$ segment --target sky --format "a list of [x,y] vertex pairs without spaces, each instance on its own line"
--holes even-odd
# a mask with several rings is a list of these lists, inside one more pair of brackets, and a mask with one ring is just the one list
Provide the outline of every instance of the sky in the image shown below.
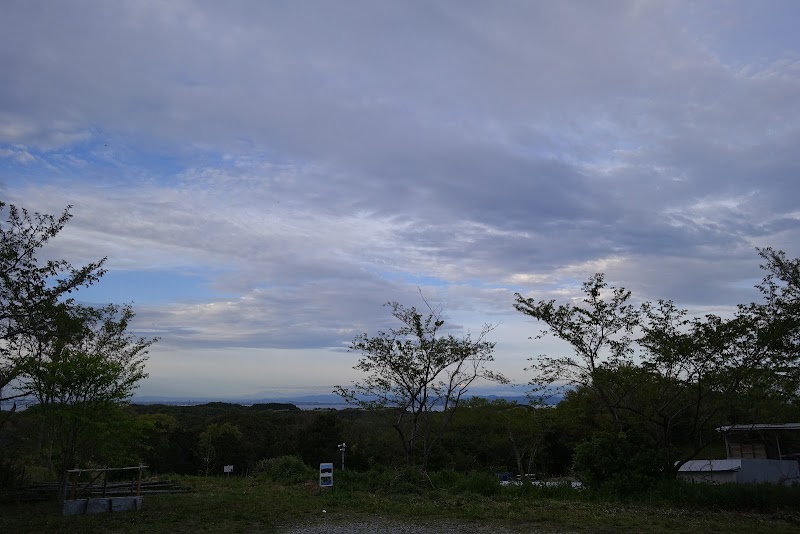
[[568,302],[579,297],[582,282],[595,272],[632,291],[636,301],[670,299],[695,313],[729,313],[736,304],[758,299],[752,287],[762,277],[756,247],[770,246],[800,257],[800,4],[794,1],[413,1],[75,1],[4,0],[0,11],[0,200],[52,215],[71,205],[72,221],[42,254],[79,265],[107,256],[108,273],[98,284],[75,295],[81,303],[133,303],[136,333],[161,338],[151,351],[140,396],[207,397],[325,393],[362,377],[352,369],[360,355],[346,350],[355,336],[395,327],[385,302],[441,308],[451,333],[476,335],[484,324],[496,325],[488,339],[496,342],[494,369],[520,385],[534,379],[526,369],[535,355],[570,352],[554,340],[530,340],[542,327],[513,309],[514,295]]

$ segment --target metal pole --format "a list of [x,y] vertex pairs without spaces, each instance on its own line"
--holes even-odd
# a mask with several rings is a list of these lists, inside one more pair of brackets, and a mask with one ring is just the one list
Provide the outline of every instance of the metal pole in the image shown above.
[[339,450],[341,453],[341,467],[343,471],[345,468],[345,459],[346,443],[343,443],[338,445]]

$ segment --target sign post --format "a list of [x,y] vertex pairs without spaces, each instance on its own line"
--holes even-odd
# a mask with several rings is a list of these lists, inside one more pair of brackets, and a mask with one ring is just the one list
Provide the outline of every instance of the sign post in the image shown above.
[[320,463],[319,479],[319,483],[320,487],[329,487],[333,488],[333,463]]
[[230,475],[233,471],[233,465],[225,465],[223,469],[226,476],[230,476]]

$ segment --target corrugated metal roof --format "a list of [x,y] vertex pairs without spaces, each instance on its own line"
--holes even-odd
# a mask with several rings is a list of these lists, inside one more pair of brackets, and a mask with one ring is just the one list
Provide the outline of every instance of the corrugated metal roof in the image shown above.
[[783,424],[742,424],[722,426],[715,429],[719,432],[747,431],[770,430],[778,431],[783,430],[800,430],[800,423],[787,423]]
[[741,468],[741,459],[719,459],[715,460],[691,460],[686,462],[679,468],[679,472],[705,472],[728,471],[739,471]]

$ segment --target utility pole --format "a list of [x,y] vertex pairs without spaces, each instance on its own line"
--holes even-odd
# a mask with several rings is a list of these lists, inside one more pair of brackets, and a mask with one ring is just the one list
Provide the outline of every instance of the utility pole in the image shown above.
[[346,443],[343,443],[338,445],[338,449],[341,453],[341,469],[344,470],[345,468],[345,459]]

